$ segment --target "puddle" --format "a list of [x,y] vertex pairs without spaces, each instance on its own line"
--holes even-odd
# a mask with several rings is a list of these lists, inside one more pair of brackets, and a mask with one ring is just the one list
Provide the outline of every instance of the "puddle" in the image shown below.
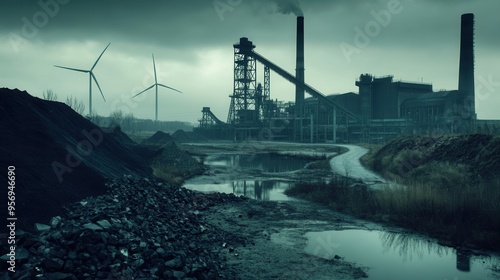
[[332,259],[338,256],[349,262],[353,262],[362,267],[366,267],[370,279],[378,279],[382,280],[393,279],[417,280],[424,279],[456,280],[475,279],[499,279],[500,275],[498,270],[500,263],[500,257],[480,256],[473,255],[467,252],[457,251],[456,249],[436,244],[434,240],[430,240],[422,237],[378,231],[356,230],[344,230],[340,231],[309,232],[305,234],[307,241],[305,252],[323,258]]
[[254,169],[264,172],[274,173],[292,171],[302,169],[308,163],[312,161],[312,160],[289,156],[271,153],[260,153],[258,154],[226,154],[209,156],[205,158],[204,163],[210,166],[220,167],[222,166],[243,169]]
[[[217,182],[209,182],[208,178],[199,177],[192,180],[188,180],[183,187],[193,190],[204,192],[211,192],[232,193],[239,196],[245,196],[253,199],[269,201],[274,201],[295,200],[285,195],[283,192],[291,186],[293,182],[274,179],[250,179],[246,180],[238,179],[228,179]],[[261,153],[259,154],[228,154],[208,156],[204,160],[205,164],[212,167],[225,167],[240,170],[257,170],[268,173],[276,173],[287,172],[301,169],[312,160],[299,158],[287,155],[283,155],[270,153]]]
[[273,201],[281,201],[294,200],[294,199],[285,195],[284,192],[293,183],[289,182],[284,182],[269,180],[270,181],[252,180],[240,180],[217,184],[190,183],[188,182],[183,185],[187,189],[210,193],[211,192],[232,193],[238,196],[245,196],[256,200]]

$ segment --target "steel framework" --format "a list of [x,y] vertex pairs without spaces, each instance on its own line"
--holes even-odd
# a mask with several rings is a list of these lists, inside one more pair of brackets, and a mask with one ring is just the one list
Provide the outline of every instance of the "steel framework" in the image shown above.
[[259,118],[259,109],[256,103],[259,98],[257,89],[256,76],[256,61],[253,56],[249,55],[255,47],[247,38],[241,38],[239,43],[233,45],[234,47],[234,88],[233,93],[231,96],[231,103],[228,115],[227,124],[251,125],[257,122]]

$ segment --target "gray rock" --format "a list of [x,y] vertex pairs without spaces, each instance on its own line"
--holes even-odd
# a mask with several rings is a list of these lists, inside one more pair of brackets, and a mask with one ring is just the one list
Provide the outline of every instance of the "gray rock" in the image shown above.
[[51,227],[48,225],[39,223],[35,223],[35,230],[39,232],[45,232],[50,231]]
[[84,228],[93,230],[95,231],[102,230],[104,229],[100,226],[93,223],[88,223],[83,225]]
[[50,225],[51,227],[56,228],[60,223],[62,219],[61,216],[55,216],[51,218]]
[[173,275],[175,278],[176,279],[182,279],[184,278],[186,274],[184,272],[180,271],[175,271],[174,270]]
[[145,262],[142,258],[138,258],[140,259],[137,259],[131,262],[131,265],[136,268],[138,268],[138,269],[142,267]]
[[156,251],[157,254],[162,257],[165,256],[166,253],[164,249],[162,248],[157,248]]
[[181,268],[183,265],[182,261],[180,257],[177,257],[169,261],[165,262],[165,266],[169,268]]
[[101,221],[97,221],[97,224],[103,228],[103,229],[107,229],[111,227],[111,223],[110,225],[109,221],[105,220],[99,220]]

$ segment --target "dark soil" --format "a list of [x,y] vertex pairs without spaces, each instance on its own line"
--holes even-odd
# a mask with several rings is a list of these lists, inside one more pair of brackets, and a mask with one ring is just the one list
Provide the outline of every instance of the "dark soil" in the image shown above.
[[[101,129],[63,103],[43,100],[32,96],[24,91],[1,88],[0,93],[0,125],[1,129],[0,162],[0,179],[6,182],[7,166],[15,166],[16,176],[16,209],[17,225],[26,230],[31,230],[34,222],[47,222],[49,218],[61,212],[63,204],[80,200],[85,197],[99,195],[105,192],[104,185],[106,178],[113,178],[125,175],[131,175],[136,177],[149,176],[152,172],[145,160],[122,143],[126,138],[117,136],[119,132],[112,130]],[[2,205],[6,205],[5,196],[2,195]],[[6,215],[6,210],[2,216]]]
[[412,169],[432,161],[445,162],[456,164],[463,164],[467,166],[472,174],[478,178],[485,179],[490,179],[494,178],[500,174],[500,136],[496,136],[479,134],[473,134],[469,135],[461,135],[434,137],[427,137],[413,136],[401,138],[391,141],[374,153],[368,164],[376,171],[382,173],[386,173],[387,169],[387,163],[392,162],[401,152],[408,151],[416,152],[414,157],[405,162],[406,168]]
[[172,135],[176,142],[183,143],[193,143],[204,142],[208,142],[209,140],[208,138],[200,134],[193,132],[187,132],[183,130],[176,130]]
[[151,159],[151,166],[156,167],[160,167],[165,172],[173,174],[171,175],[179,176],[185,179],[198,175],[202,174],[206,169],[206,167],[191,156],[185,151],[179,149],[176,143],[172,141],[162,146],[158,149],[158,154]]
[[168,144],[171,142],[175,141],[175,139],[169,134],[161,131],[157,131],[156,133],[142,142],[142,144],[151,145],[161,145]]

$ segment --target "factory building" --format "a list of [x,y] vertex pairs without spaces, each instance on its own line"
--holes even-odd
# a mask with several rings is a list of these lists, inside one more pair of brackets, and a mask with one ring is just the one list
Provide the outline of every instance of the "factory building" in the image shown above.
[[[474,14],[464,14],[461,18],[461,27],[458,90],[434,91],[432,84],[394,80],[393,75],[377,77],[370,74],[361,74],[353,84],[358,88],[358,92],[325,95],[306,83],[304,72],[304,17],[297,17],[296,74],[291,74],[253,50],[257,47],[247,38],[241,38],[234,46],[235,63],[234,70],[234,89],[231,100],[227,123],[223,123],[213,115],[208,107],[203,108],[203,116],[200,122],[199,132],[215,136],[214,131],[224,131],[219,138],[229,138],[237,140],[262,138],[262,135],[272,135],[265,140],[284,140],[302,142],[381,142],[401,135],[420,134],[483,133],[500,133],[500,120],[478,120],[475,110],[474,73]],[[295,101],[287,103],[271,99],[270,86],[270,74],[271,70],[296,86]],[[264,86],[256,81],[257,62],[264,64]],[[305,93],[309,93],[310,97],[305,98]]]

